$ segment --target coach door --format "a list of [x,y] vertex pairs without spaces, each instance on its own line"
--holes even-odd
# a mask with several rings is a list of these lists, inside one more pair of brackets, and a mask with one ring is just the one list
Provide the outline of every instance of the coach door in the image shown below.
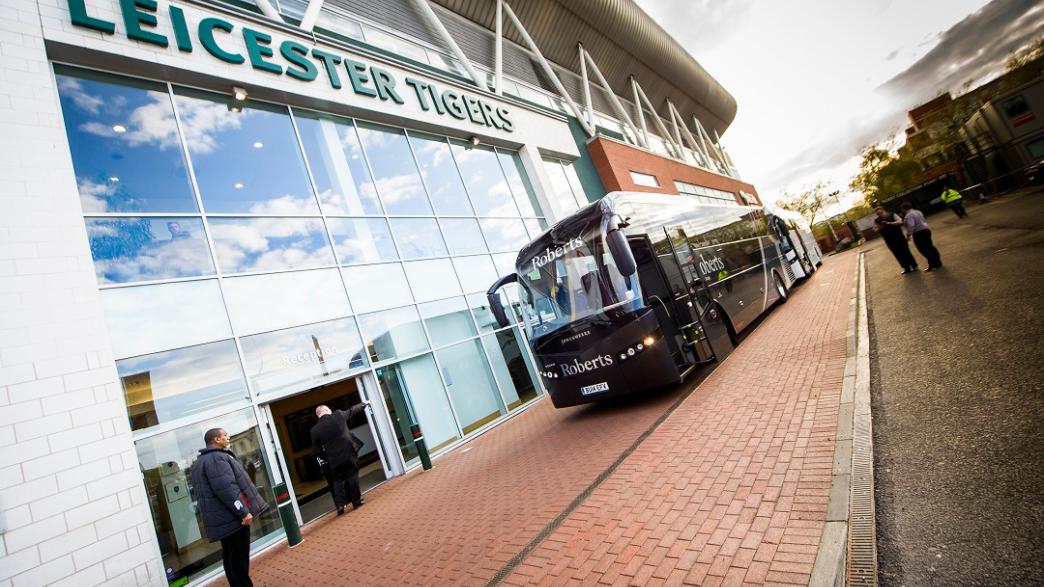
[[694,349],[700,360],[706,360],[712,357],[722,361],[732,350],[733,346],[727,328],[717,308],[713,302],[706,282],[707,278],[701,271],[695,254],[688,241],[688,237],[680,227],[667,228],[669,253],[660,256],[662,266],[682,277],[681,294],[675,297],[675,305],[679,310],[679,315],[686,319],[690,346]]

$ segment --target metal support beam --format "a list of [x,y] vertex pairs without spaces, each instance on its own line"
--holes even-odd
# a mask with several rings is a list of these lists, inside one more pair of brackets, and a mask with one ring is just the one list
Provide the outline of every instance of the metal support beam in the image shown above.
[[462,64],[475,85],[484,90],[488,91],[484,78],[475,69],[469,60],[457,44],[429,4],[429,0],[411,0],[414,6],[428,25],[437,31],[442,41],[449,47],[456,57]]
[[277,9],[267,0],[256,0],[256,4],[265,16],[271,19],[276,20],[282,23],[284,22]]
[[642,89],[635,78],[632,76],[631,80],[635,91],[636,97],[641,99],[641,103],[635,100],[640,112],[643,104],[647,108],[659,132],[667,145],[669,151],[673,151],[673,155],[679,159],[683,159],[681,150],[671,137],[669,131],[665,126]]
[[502,8],[503,0],[496,0],[495,33],[494,60],[494,86],[496,95],[503,95],[503,33],[502,29],[503,17],[503,12]]
[[638,92],[638,86],[633,77],[630,78],[633,96],[633,100],[642,133],[641,136],[644,147],[648,149],[652,147],[649,146],[648,131],[642,106]]
[[647,145],[643,143],[644,139],[639,133],[637,128],[631,118],[611,87],[605,79],[597,65],[587,51],[581,45],[579,48],[582,60],[590,69],[598,83],[602,86],[616,115],[622,123],[626,125],[638,143],[647,148]]
[[698,165],[702,167],[710,167],[709,158],[685,124],[683,118],[671,101],[667,99],[668,108],[676,129],[680,127],[682,133],[696,157]]
[[[571,98],[552,68],[524,27],[508,3],[503,3],[503,10],[517,30],[529,50],[537,57],[543,71],[552,83],[562,99],[577,119],[589,137],[597,136],[594,128],[583,116],[579,108]],[[427,0],[414,0],[418,2]]]
[[581,83],[582,93],[587,117],[589,122],[592,126],[596,126],[595,117],[592,102],[590,88],[590,83],[587,70],[587,65],[584,56],[584,50],[582,44],[578,44],[578,48],[580,55]]
[[699,119],[693,116],[694,125],[701,140],[704,147],[705,152],[711,155],[711,160],[718,168],[718,172],[724,171],[725,165],[720,159],[720,155],[713,147],[713,142],[700,122]]
[[302,17],[300,28],[305,31],[311,32],[315,25],[325,0],[310,0],[310,1]]
[[734,164],[730,156],[725,149],[721,142],[720,136],[718,134],[715,130],[715,136],[716,142],[724,158],[726,163],[729,165],[730,169],[734,167]]

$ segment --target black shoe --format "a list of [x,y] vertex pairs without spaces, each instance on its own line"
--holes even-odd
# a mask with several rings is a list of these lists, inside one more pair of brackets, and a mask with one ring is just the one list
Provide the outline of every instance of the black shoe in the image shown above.
[[356,509],[360,508],[366,503],[363,501],[361,501],[357,504],[353,504],[353,510]]
[[345,511],[345,509],[343,506],[337,508],[337,515],[339,516],[344,515]]
[[901,273],[901,275],[908,274],[912,273],[916,271],[916,268],[906,268],[908,269],[904,269]]
[[937,267],[929,267],[925,269],[924,272],[931,272],[937,269]]

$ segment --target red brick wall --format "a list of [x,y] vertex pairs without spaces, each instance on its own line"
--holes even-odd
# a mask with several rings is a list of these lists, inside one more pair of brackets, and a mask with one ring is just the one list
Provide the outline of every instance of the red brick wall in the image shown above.
[[[737,192],[741,190],[754,196],[758,204],[762,203],[753,185],[701,169],[613,140],[602,137],[598,137],[588,143],[588,148],[602,182],[608,191],[640,191],[673,194],[677,193],[674,184],[676,180],[710,188],[731,192],[735,195],[737,202],[744,203]],[[633,182],[630,175],[631,171],[655,175],[660,185],[659,189],[638,185]]]

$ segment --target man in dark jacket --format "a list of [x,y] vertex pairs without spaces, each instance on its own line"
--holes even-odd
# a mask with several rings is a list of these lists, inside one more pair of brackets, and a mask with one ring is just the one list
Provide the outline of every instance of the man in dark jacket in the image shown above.
[[246,471],[234,455],[228,449],[230,438],[224,429],[217,428],[206,431],[204,438],[207,448],[200,450],[200,455],[190,469],[194,493],[203,521],[207,538],[212,542],[221,541],[223,564],[227,579],[231,587],[253,587],[249,574],[250,525],[254,517],[267,509],[268,505],[259,494]]
[[[332,411],[328,406],[320,405],[315,411],[320,420],[311,428],[311,439],[315,456],[325,462],[328,469],[332,495],[339,516],[344,513],[346,504],[349,500],[355,510],[363,505],[358,479],[358,450],[365,444],[348,429],[348,421],[363,411],[370,401],[365,401],[354,406],[347,411],[342,410]],[[347,498],[344,492],[347,484]]]

